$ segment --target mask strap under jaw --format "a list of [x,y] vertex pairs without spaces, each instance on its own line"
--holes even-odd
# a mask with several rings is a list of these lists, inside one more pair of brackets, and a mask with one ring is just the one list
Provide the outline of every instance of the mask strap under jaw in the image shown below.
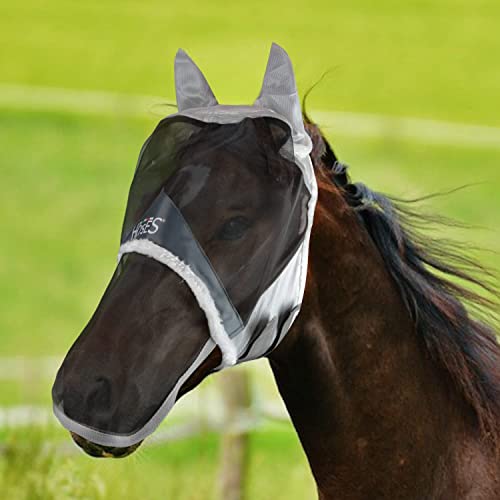
[[222,355],[222,360],[221,367],[223,367],[235,365],[238,359],[237,348],[225,330],[219,312],[207,286],[192,270],[189,265],[168,250],[148,240],[131,240],[121,245],[118,256],[118,262],[120,262],[122,256],[127,253],[135,253],[152,258],[163,264],[173,271],[186,282],[194,295],[199,305],[204,312],[207,320],[211,338],[221,351]]

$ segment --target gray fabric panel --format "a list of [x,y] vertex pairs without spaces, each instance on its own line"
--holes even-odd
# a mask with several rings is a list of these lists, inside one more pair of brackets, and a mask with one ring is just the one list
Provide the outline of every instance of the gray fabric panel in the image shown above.
[[136,226],[124,239],[121,244],[133,240],[147,239],[167,249],[189,266],[192,270],[207,286],[218,310],[225,330],[230,337],[234,337],[244,326],[240,317],[229,298],[225,289],[205,254],[196,240],[184,218],[169,196],[162,190]]

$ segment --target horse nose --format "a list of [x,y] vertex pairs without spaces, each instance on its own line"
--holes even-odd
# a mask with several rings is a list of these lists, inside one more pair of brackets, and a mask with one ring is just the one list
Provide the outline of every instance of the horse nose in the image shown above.
[[99,374],[88,377],[71,377],[71,379],[65,381],[62,398],[65,413],[71,418],[77,421],[83,421],[96,423],[108,420],[111,416],[114,410],[113,397],[114,392],[112,378],[103,374]]
[[87,406],[90,411],[102,412],[110,409],[112,401],[112,383],[109,377],[101,375],[95,377],[95,382],[90,387],[86,400]]

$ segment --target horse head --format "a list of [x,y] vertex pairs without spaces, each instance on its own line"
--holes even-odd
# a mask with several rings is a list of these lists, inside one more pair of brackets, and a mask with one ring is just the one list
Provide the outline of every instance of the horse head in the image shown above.
[[309,157],[310,141],[304,127],[291,64],[284,50],[273,44],[260,96],[253,106],[220,106],[199,69],[182,50],[176,56],[176,91],[179,112],[161,121],[142,149],[131,186],[122,233],[118,266],[96,311],[68,353],[58,373],[53,390],[54,412],[78,445],[93,456],[125,456],[135,450],[143,439],[153,432],[178,399],[213,371],[267,354],[281,341],[297,314],[304,289],[308,240],[315,200],[314,175]]

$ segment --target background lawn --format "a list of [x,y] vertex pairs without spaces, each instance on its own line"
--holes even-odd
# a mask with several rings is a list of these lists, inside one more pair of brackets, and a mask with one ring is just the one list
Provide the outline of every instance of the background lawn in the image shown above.
[[[488,250],[478,256],[495,269],[500,269],[500,3],[494,0],[179,2],[116,0],[78,2],[55,0],[0,4],[0,409],[32,405],[50,408],[51,364],[48,370],[39,370],[35,361],[42,356],[61,358],[91,315],[113,271],[126,195],[140,147],[160,117],[171,111],[167,107],[147,105],[174,101],[173,58],[179,45],[186,49],[203,68],[219,100],[225,104],[251,102],[258,94],[270,43],[275,40],[290,52],[302,93],[330,70],[308,99],[312,116],[317,116],[340,157],[350,165],[352,177],[372,187],[405,198],[479,183],[461,192],[426,203],[428,208],[481,227],[452,235]],[[0,498],[18,499],[111,498],[213,499],[219,440],[213,433],[167,445],[152,446],[123,461],[95,461],[72,450],[65,432],[51,425],[33,429],[7,426],[0,412]],[[306,460],[290,424],[266,424],[251,436],[249,499],[289,500],[315,498]],[[463,139],[443,133],[443,126],[430,139],[402,137],[397,129],[381,127],[373,134],[356,133],[334,111],[387,116],[414,117],[490,128],[466,129]],[[277,398],[265,362],[253,364],[255,391],[269,399]],[[467,136],[467,130],[476,136],[483,130],[494,138],[481,144]],[[175,410],[164,426],[183,421],[185,413]],[[9,361],[25,362],[20,374],[9,370]],[[197,395],[187,396],[187,405],[203,404]],[[136,96],[161,96],[142,100]]]

